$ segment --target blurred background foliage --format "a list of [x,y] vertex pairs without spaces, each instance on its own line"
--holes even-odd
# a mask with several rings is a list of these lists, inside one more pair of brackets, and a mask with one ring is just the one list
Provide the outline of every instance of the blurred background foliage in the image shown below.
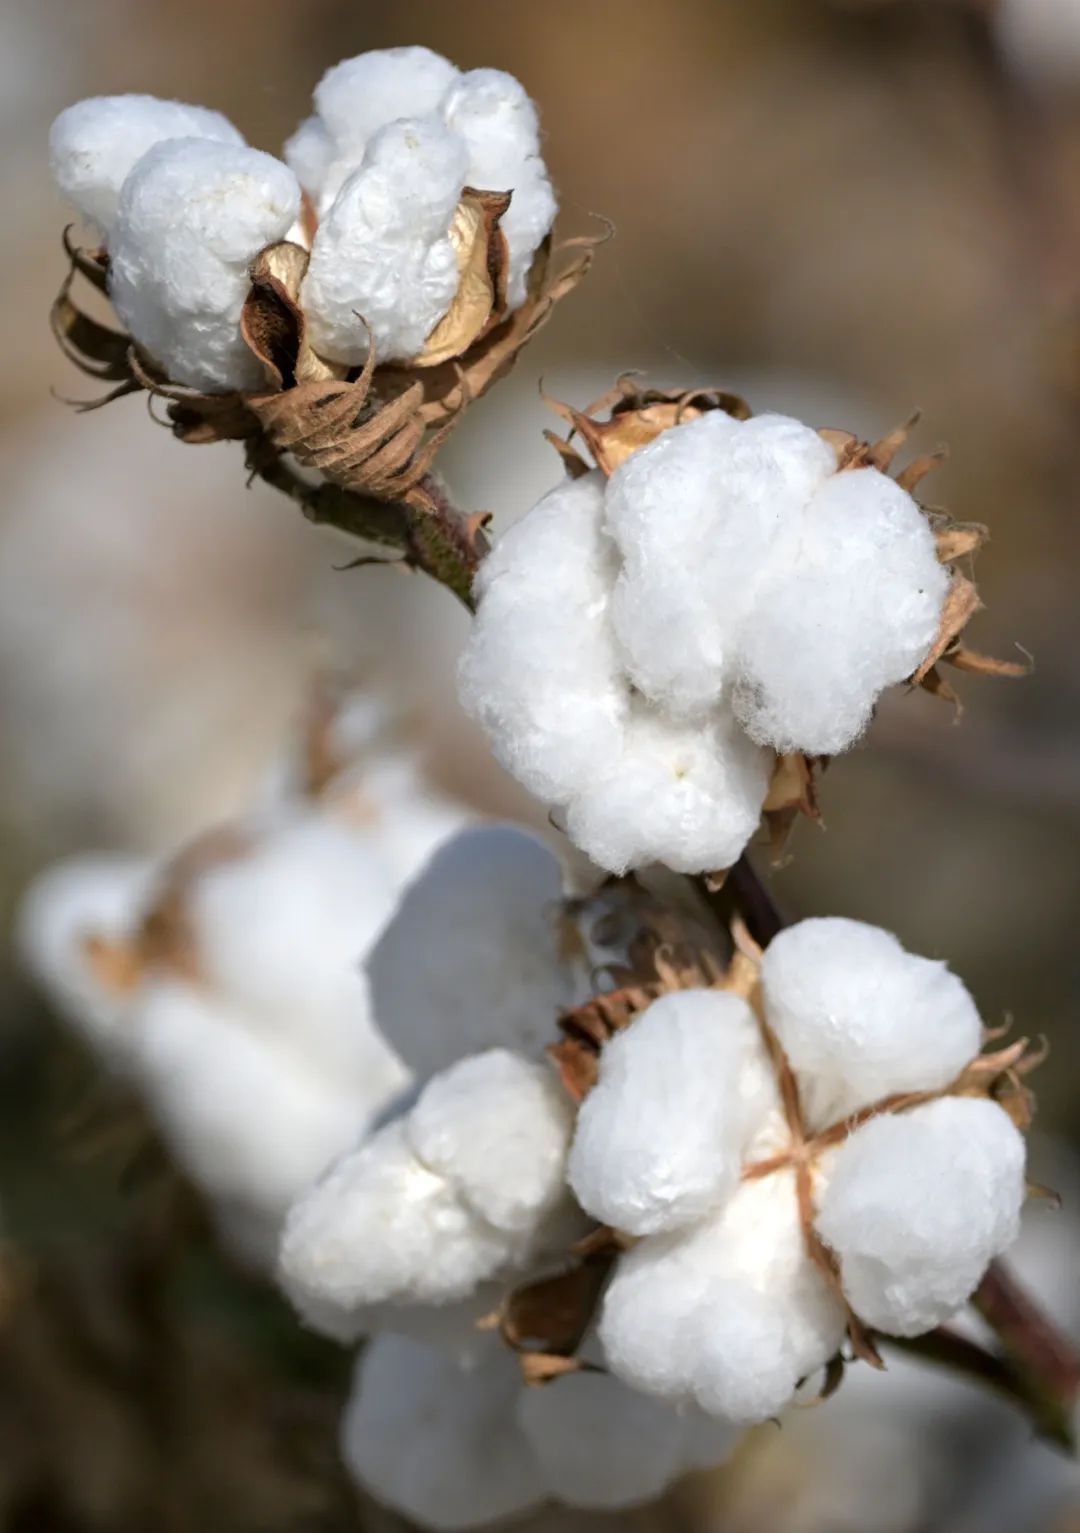
[[[1006,1016],[1053,1043],[1037,1085],[1060,1182],[1080,1129],[1076,919],[1080,901],[1080,516],[1080,4],[1075,0],[548,0],[510,5],[491,0],[153,0],[5,0],[0,13],[0,118],[5,146],[0,421],[0,897],[8,914],[33,870],[61,852],[96,846],[161,850],[245,802],[325,656],[392,692],[438,780],[488,812],[543,820],[496,768],[453,702],[452,667],[464,620],[445,593],[389,570],[335,571],[343,553],[264,490],[248,490],[232,447],[179,448],[134,399],[78,416],[53,397],[87,391],[52,347],[46,312],[65,268],[58,236],[67,216],[49,182],[44,141],[53,114],[78,96],[136,89],[223,109],[255,145],[275,150],[307,109],[310,89],[328,64],[367,48],[421,41],[468,67],[494,65],[518,74],[540,104],[566,231],[583,233],[602,214],[616,229],[588,280],[496,393],[471,413],[443,460],[460,504],[512,519],[558,474],[537,386],[582,405],[629,367],[662,384],[712,382],[812,421],[876,435],[921,407],[915,450],[950,444],[927,498],[993,530],[977,571],[986,605],[971,642],[1000,655],[1033,654],[1035,673],[1023,684],[965,680],[963,722],[925,696],[890,698],[866,745],[829,771],[824,788],[825,835],[803,826],[774,889],[791,913],[848,913],[889,926],[918,951],[949,957],[994,1023]],[[299,1332],[276,1301],[225,1267],[127,1107],[108,1096],[5,954],[0,979],[0,1528],[16,1533],[384,1527],[391,1520],[352,1498],[334,1468],[334,1420],[347,1360]],[[849,1533],[1080,1528],[1080,1482],[963,1394],[905,1381],[811,1428],[759,1436],[733,1469],[680,1490],[663,1509],[612,1520],[622,1526]],[[1080,1322],[1079,1252],[1067,1205],[1051,1261],[1062,1318]],[[875,1420],[894,1471],[870,1475]],[[949,1450],[917,1495],[913,1463]],[[1015,1469],[993,1494],[1007,1440]]]

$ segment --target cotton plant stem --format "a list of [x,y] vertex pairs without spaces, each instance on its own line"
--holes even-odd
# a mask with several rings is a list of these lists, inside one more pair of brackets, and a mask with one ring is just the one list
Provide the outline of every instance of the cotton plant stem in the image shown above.
[[263,437],[248,443],[247,464],[251,474],[291,498],[311,523],[335,528],[366,543],[395,552],[406,566],[422,571],[448,589],[471,611],[476,610],[472,590],[474,577],[488,545],[475,521],[454,508],[441,484],[431,475],[425,476],[416,487],[414,501],[384,501],[352,491],[326,481],[313,482],[304,477],[290,460]]
[[[1075,1413],[1080,1386],[1080,1355],[1067,1335],[1046,1315],[1001,1261],[993,1261],[971,1303],[996,1336],[1001,1352],[993,1352],[944,1326],[917,1338],[875,1337],[886,1347],[894,1347],[995,1389],[1023,1408],[1041,1436],[1070,1452],[1076,1449]],[[745,852],[728,874],[720,889],[705,894],[716,913],[739,914],[754,941],[764,948],[785,924],[771,893]]]

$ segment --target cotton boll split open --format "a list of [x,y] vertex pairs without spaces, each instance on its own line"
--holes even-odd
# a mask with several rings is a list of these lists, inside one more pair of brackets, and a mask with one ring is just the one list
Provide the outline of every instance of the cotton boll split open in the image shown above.
[[49,141],[51,172],[62,194],[108,239],[115,221],[119,196],[126,177],[140,158],[157,143],[176,138],[201,138],[238,146],[245,144],[241,133],[220,113],[201,107],[141,94],[86,98],[61,111],[51,127]]
[[890,934],[851,921],[801,922],[776,938],[762,959],[761,1022],[743,999],[710,991],[682,991],[658,999],[600,1051],[598,1082],[581,1106],[569,1163],[570,1183],[589,1214],[638,1240],[617,1262],[603,1302],[598,1334],[612,1372],[634,1387],[733,1421],[762,1421],[787,1405],[800,1381],[822,1368],[841,1346],[850,1308],[864,1325],[895,1335],[916,1335],[948,1319],[972,1295],[991,1260],[1013,1242],[1025,1193],[1024,1140],[1006,1110],[988,1096],[948,1095],[980,1047],[981,1026],[970,996],[944,966],[906,953]]
[[371,1311],[379,1305],[451,1304],[469,1296],[480,1284],[568,1245],[578,1221],[565,1184],[565,1156],[572,1129],[571,1108],[547,1066],[497,1049],[468,1058],[430,1080],[416,1102],[333,1167],[291,1210],[283,1234],[278,1270],[283,1286],[302,1315],[315,1327],[347,1335],[352,1317],[357,1335],[366,1328]]
[[279,160],[253,149],[200,139],[170,139],[145,153],[124,182],[109,246],[109,292],[118,314],[132,334],[173,381],[210,392],[257,387],[263,381],[260,367],[244,342],[239,327],[241,309],[250,288],[250,263],[264,246],[284,239],[300,212],[300,188],[294,176]]
[[687,873],[726,867],[736,859],[756,827],[776,753],[833,754],[855,743],[882,689],[910,675],[926,655],[937,631],[948,583],[928,521],[908,492],[874,468],[838,470],[838,456],[818,433],[789,418],[767,415],[741,422],[719,410],[662,432],[619,464],[607,481],[598,469],[557,487],[505,535],[485,562],[477,581],[478,613],[459,673],[463,704],[486,728],[498,758],[534,793],[558,808],[574,841],[602,866],[618,873],[655,860]]

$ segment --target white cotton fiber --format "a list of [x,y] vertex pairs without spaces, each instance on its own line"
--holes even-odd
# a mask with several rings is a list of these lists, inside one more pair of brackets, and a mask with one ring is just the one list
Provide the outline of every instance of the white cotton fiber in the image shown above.
[[739,678],[734,700],[736,714],[753,738],[782,752],[801,750],[815,755],[834,754],[851,746],[866,727],[878,694],[887,686],[902,681],[918,667],[934,640],[949,578],[947,570],[938,563],[930,525],[911,496],[878,470],[867,468],[834,475],[815,495],[803,520],[802,537],[789,565],[774,570],[758,591],[752,618],[746,622],[740,643]]
[[567,1197],[565,1183],[566,1156],[573,1125],[572,1105],[549,1064],[527,1059],[500,1048],[463,1059],[430,1081],[407,1116],[407,1134],[418,1160],[448,1181],[468,1205],[498,1229],[517,1237],[529,1238]]
[[293,1041],[311,1064],[329,1071],[341,1086],[366,1083],[387,1095],[405,1083],[406,1073],[370,1022],[367,984],[362,968],[364,957],[391,910],[396,886],[360,832],[328,814],[306,813],[268,823],[252,852],[214,866],[194,882],[189,899],[201,970],[209,986],[222,998],[247,1010],[260,1033]]
[[758,826],[773,760],[718,713],[702,724],[678,724],[639,705],[626,721],[621,748],[614,756],[595,763],[590,781],[566,807],[566,827],[572,839],[601,867],[619,873],[656,861],[682,873],[721,869],[735,862]]
[[378,129],[400,118],[421,116],[434,111],[459,74],[454,65],[431,50],[418,46],[405,46],[371,51],[340,62],[328,69],[314,90],[314,105],[331,138],[343,149],[350,146],[361,151]]
[[294,1198],[361,1134],[378,1103],[308,1068],[301,1055],[254,1037],[240,1014],[179,983],[157,981],[144,989],[135,1019],[134,1072],[173,1156],[211,1199],[243,1204],[272,1222],[281,1220]]
[[243,137],[223,115],[208,108],[134,94],[91,98],[77,102],[60,113],[52,124],[49,139],[51,171],[62,194],[108,239],[115,220],[121,187],[136,162],[156,143],[174,138],[202,138],[232,145],[244,145]]
[[735,1421],[765,1420],[787,1404],[798,1380],[823,1365],[839,1346],[844,1330],[844,1314],[806,1252],[791,1172],[780,1172],[742,1185],[725,1209],[684,1233],[646,1239],[620,1259],[604,1300],[599,1336],[611,1369],[633,1386],[675,1401],[693,1401],[708,1412]]
[[497,69],[477,69],[461,75],[448,90],[440,107],[448,126],[462,136],[468,148],[468,183],[476,189],[512,192],[512,200],[499,225],[506,239],[509,262],[507,292],[509,307],[518,308],[525,300],[528,274],[535,252],[551,228],[558,208],[541,154],[538,112],[521,84],[512,76]]
[[444,1353],[406,1338],[384,1335],[373,1341],[361,1358],[341,1429],[341,1448],[349,1471],[378,1501],[427,1528],[449,1532],[488,1525],[541,1502],[546,1489],[533,1452],[518,1424],[514,1406],[522,1388],[516,1358],[494,1343],[481,1364],[463,1369]]
[[108,988],[92,964],[86,944],[98,937],[108,943],[126,943],[137,925],[142,901],[153,875],[150,865],[139,859],[109,854],[83,854],[52,865],[37,877],[20,901],[15,928],[15,944],[24,962],[62,1012],[65,1019],[113,1064],[123,1064],[130,1050],[132,993]]
[[331,164],[335,155],[335,145],[322,119],[315,114],[303,120],[284,145],[283,158],[303,189],[317,206]]
[[498,1271],[507,1256],[507,1239],[470,1209],[446,1180],[421,1164],[411,1146],[405,1121],[397,1118],[343,1158],[289,1210],[279,1255],[279,1281],[303,1318],[317,1326],[329,1307],[345,1316],[384,1303],[446,1304],[462,1298]]
[[110,244],[109,291],[117,312],[134,338],[174,382],[211,392],[259,386],[262,372],[241,338],[238,319],[250,285],[249,266],[261,247],[284,238],[300,212],[300,188],[292,172],[272,156],[244,147],[192,137],[161,142],[140,159],[123,185]]
[[604,480],[596,472],[558,485],[502,537],[482,565],[477,584],[479,610],[463,654],[459,676],[462,704],[487,730],[497,758],[539,798],[562,805],[584,789],[620,752],[629,703],[610,629],[607,604],[617,568],[613,547],[602,531]]
[[943,1089],[959,1075],[981,1047],[982,1025],[973,1000],[961,981],[941,963],[907,953],[892,934],[866,923],[840,918],[811,918],[788,928],[770,942],[761,965],[767,1015],[797,1075],[805,1113],[818,1131],[875,1102],[903,1092]]
[[901,1114],[877,1117],[856,1131],[837,1153],[816,1220],[818,1230],[838,1256],[845,1293],[859,1316],[871,1326],[896,1335],[917,1335],[947,1320],[972,1294],[990,1262],[1016,1239],[1025,1191],[1024,1140],[1001,1107],[987,1100],[945,1098]]
[[563,1501],[581,1508],[618,1510],[633,1507],[657,1497],[685,1466],[683,1420],[674,1408],[630,1388],[609,1374],[583,1371],[560,1378],[547,1386],[520,1389],[516,1407],[518,1420],[550,1490]]
[[464,831],[444,845],[406,892],[392,920],[373,949],[368,964],[375,1022],[391,1046],[419,1077],[426,1077],[470,1053],[501,1045],[537,1054],[555,1035],[555,1021],[566,1000],[568,981],[558,962],[556,924],[563,878],[558,860],[535,836],[510,826],[488,826]]
[[581,1205],[599,1221],[636,1236],[679,1228],[701,1217],[731,1194],[739,1178],[741,1148],[765,1107],[759,1099],[745,1100],[740,1086],[749,1057],[761,1047],[757,1024],[746,1001],[734,995],[703,990],[678,992],[663,996],[606,1044],[600,1056],[598,1082],[581,1105],[569,1165],[569,1181]]
[[740,423],[722,411],[713,412],[661,435],[622,464],[612,476],[606,495],[606,524],[624,560],[612,605],[615,628],[630,676],[651,699],[676,712],[691,712],[714,705],[733,671],[741,625],[752,608],[775,551],[797,531],[805,505],[835,466],[835,456],[816,432],[787,417],[764,415]]
[[348,177],[316,231],[301,295],[313,347],[321,356],[350,365],[362,362],[368,353],[368,324],[378,359],[407,360],[421,351],[428,335],[450,307],[459,285],[459,265],[448,232],[466,178],[467,156],[463,141],[433,115],[392,122],[374,134],[357,169]]

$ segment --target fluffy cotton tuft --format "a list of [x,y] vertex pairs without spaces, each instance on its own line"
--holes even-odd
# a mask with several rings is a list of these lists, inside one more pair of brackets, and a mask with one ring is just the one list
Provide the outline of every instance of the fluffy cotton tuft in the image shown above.
[[547,1490],[533,1451],[517,1423],[514,1407],[522,1386],[518,1366],[510,1351],[493,1350],[481,1367],[461,1368],[445,1353],[404,1337],[381,1335],[363,1353],[341,1429],[342,1452],[349,1470],[378,1501],[438,1533],[483,1526],[537,1505]]
[[561,867],[553,854],[533,835],[510,826],[485,826],[461,832],[442,847],[407,891],[368,961],[375,1021],[392,1047],[420,1077],[428,1076],[470,1053],[501,1044],[537,1053],[553,1038],[556,1016],[568,1002],[570,981],[558,959],[556,916],[563,891]]
[[524,302],[532,258],[553,225],[557,204],[540,151],[540,133],[537,109],[515,77],[497,69],[479,69],[463,74],[449,89],[440,107],[448,127],[463,137],[469,157],[468,182],[477,189],[512,192],[512,201],[499,224],[506,239],[508,259],[507,299],[512,310]]
[[520,1264],[546,1248],[559,1249],[569,1243],[572,1211],[565,1189],[565,1158],[572,1127],[570,1110],[540,1064],[497,1051],[467,1059],[429,1082],[415,1104],[344,1159],[297,1203],[286,1224],[280,1252],[280,1281],[300,1312],[315,1327],[346,1334],[352,1315],[362,1331],[373,1307],[385,1304],[447,1304],[461,1299],[512,1263]]
[[153,875],[150,865],[141,859],[105,854],[85,854],[65,860],[40,874],[21,900],[15,930],[16,945],[31,972],[49,990],[66,1018],[111,1064],[123,1065],[130,1051],[132,996],[128,990],[107,985],[95,966],[88,944],[95,942],[126,943],[137,920],[141,903]]
[[173,381],[210,392],[255,387],[261,382],[261,370],[240,335],[239,318],[250,284],[249,265],[261,248],[284,238],[300,212],[300,188],[291,170],[273,157],[245,147],[203,139],[187,138],[164,141],[142,156],[123,184],[110,245],[109,292],[118,313],[130,332]]
[[345,182],[315,234],[301,297],[315,350],[327,358],[349,364],[361,363],[368,353],[368,327],[381,360],[407,360],[421,351],[428,335],[451,305],[459,283],[458,261],[448,231],[466,179],[468,159],[464,142],[434,115],[387,124],[372,139],[359,166]]
[[[739,997],[704,990],[672,993],[657,1000],[631,1027],[613,1037],[600,1054],[598,1082],[581,1105],[569,1167],[570,1184],[583,1207],[598,1220],[635,1236],[681,1227],[704,1215],[731,1195],[738,1180],[742,1150],[765,1107],[756,1088],[765,1078],[750,1062],[762,1049],[757,1024],[747,1003]],[[748,1096],[742,1087],[747,1073],[753,1082]]]
[[62,194],[108,239],[113,229],[121,187],[137,161],[158,142],[178,138],[200,138],[237,146],[245,144],[242,135],[222,114],[203,107],[142,95],[133,94],[84,99],[59,113],[50,130],[49,147],[52,174]]
[[743,850],[757,823],[776,752],[834,753],[851,745],[865,727],[880,690],[912,673],[932,644],[948,584],[928,523],[909,493],[873,469],[838,473],[835,454],[816,432],[789,418],[765,415],[745,422],[716,411],[663,433],[620,465],[607,482],[597,470],[556,488],[506,534],[486,561],[477,584],[479,608],[460,671],[461,701],[487,730],[498,758],[533,792],[562,811],[569,834],[600,865],[618,873],[655,860],[687,873],[729,866]]
[[900,1115],[876,1117],[856,1131],[838,1152],[817,1218],[818,1230],[839,1258],[844,1291],[858,1314],[870,1325],[898,1335],[917,1335],[943,1322],[963,1304],[977,1286],[991,1260],[1016,1240],[1025,1193],[1025,1141],[996,1102],[946,1097]]
[[983,1028],[975,1004],[962,982],[942,963],[907,953],[892,934],[868,924],[841,918],[807,919],[778,934],[767,948],[762,965],[762,980],[769,1020],[799,1078],[804,1108],[814,1128],[821,1129],[891,1094],[946,1088],[979,1051]]

